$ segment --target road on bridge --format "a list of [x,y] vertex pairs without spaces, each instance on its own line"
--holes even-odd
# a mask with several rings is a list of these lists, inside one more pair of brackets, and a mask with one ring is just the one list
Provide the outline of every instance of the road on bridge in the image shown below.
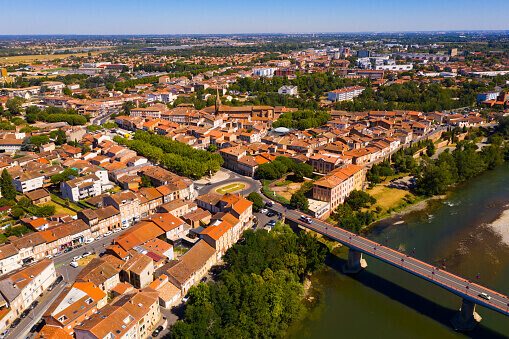
[[[276,202],[271,209],[284,214],[286,218],[303,226],[337,241],[350,248],[379,259],[431,282],[467,300],[509,316],[509,300],[507,296],[492,290],[447,271],[443,268],[439,268],[407,255],[348,231],[317,219],[314,219],[310,225],[299,218],[303,215],[300,211],[284,207]],[[492,297],[489,301],[479,296],[482,292]]]

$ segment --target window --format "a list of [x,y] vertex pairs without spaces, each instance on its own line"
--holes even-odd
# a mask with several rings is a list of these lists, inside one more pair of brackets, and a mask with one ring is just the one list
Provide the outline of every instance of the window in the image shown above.
[[68,318],[68,317],[64,315],[62,315],[62,316],[58,318],[59,323],[60,322],[63,322],[69,319]]
[[95,301],[93,300],[95,299],[89,298],[85,301],[86,303],[86,304],[90,305],[91,304]]

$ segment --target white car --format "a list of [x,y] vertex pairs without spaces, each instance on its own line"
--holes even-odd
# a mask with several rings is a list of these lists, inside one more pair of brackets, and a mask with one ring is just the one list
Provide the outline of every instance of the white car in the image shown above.
[[6,338],[6,337],[10,332],[11,330],[9,329],[7,329],[0,334],[0,339]]
[[124,229],[124,230],[128,228],[130,226],[128,225],[124,225],[120,228],[123,229]]
[[74,261],[70,263],[70,266],[75,267],[75,268],[79,266],[77,262]]
[[91,252],[87,252],[83,253],[82,257],[84,258],[92,254]]
[[264,214],[268,212],[268,209],[262,209],[261,208],[260,213]]
[[117,228],[113,230],[113,233],[116,233],[121,232],[121,228]]
[[54,257],[52,255],[48,255],[47,257],[46,255],[46,258],[51,259]]
[[105,236],[102,235],[100,235],[96,237],[95,240],[99,240],[103,238]]
[[75,262],[83,258],[81,257],[83,256],[76,256],[74,257],[73,258],[73,262]]
[[112,234],[114,232],[111,231],[109,231],[105,233],[104,236],[108,236]]
[[85,240],[85,244],[89,244],[93,242],[95,240],[93,238],[89,238]]

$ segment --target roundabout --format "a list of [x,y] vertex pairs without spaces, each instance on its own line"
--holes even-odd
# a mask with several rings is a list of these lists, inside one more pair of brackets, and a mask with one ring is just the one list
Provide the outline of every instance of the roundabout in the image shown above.
[[227,184],[220,187],[215,190],[215,192],[221,194],[230,193],[234,193],[238,191],[242,190],[247,187],[248,189],[250,185],[242,182],[235,182],[233,183]]

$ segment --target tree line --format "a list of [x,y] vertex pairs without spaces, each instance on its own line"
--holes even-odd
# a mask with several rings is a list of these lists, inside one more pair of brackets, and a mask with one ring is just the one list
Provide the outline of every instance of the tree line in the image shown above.
[[313,112],[308,110],[304,111],[286,112],[281,115],[278,120],[273,123],[273,127],[282,127],[293,128],[301,130],[318,127],[324,125],[327,121],[331,119],[331,115],[324,111]]

